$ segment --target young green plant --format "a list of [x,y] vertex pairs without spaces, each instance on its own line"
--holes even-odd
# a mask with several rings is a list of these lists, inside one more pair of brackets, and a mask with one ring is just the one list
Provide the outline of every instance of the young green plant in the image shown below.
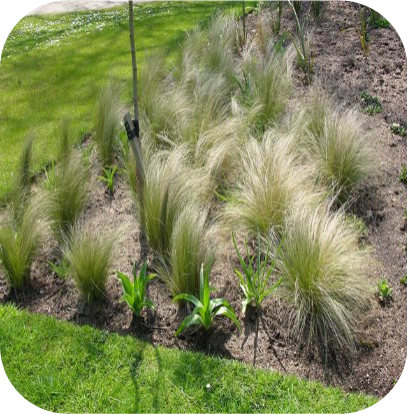
[[200,277],[199,298],[189,294],[183,294],[177,295],[174,299],[174,301],[186,301],[191,303],[195,306],[193,312],[183,320],[175,335],[177,336],[190,326],[195,325],[201,326],[207,331],[209,330],[215,317],[218,316],[224,316],[230,319],[240,331],[241,329],[240,324],[236,317],[235,313],[230,304],[223,298],[210,299],[210,294],[214,289],[209,286],[209,266],[204,269],[204,265],[202,263],[200,271]]
[[392,292],[393,290],[386,279],[380,279],[378,283],[378,296],[381,303],[386,304],[391,300],[392,296]]
[[146,288],[149,282],[155,278],[156,274],[151,274],[147,275],[147,262],[144,262],[141,268],[139,275],[138,276],[134,267],[133,272],[134,282],[132,283],[127,275],[118,271],[117,275],[122,284],[123,291],[123,295],[120,300],[122,302],[126,302],[135,315],[139,317],[143,308],[149,308],[155,310],[155,306],[151,300],[146,297]]
[[[257,263],[256,270],[254,267],[255,255],[250,256],[247,240],[245,240],[245,246],[247,257],[251,257],[247,266],[237,246],[234,234],[232,233],[233,244],[242,268],[244,272],[244,277],[239,270],[235,269],[235,272],[239,279],[241,288],[245,296],[245,298],[242,303],[242,313],[245,314],[247,306],[253,303],[257,311],[259,309],[262,303],[273,291],[279,287],[283,279],[282,277],[275,283],[270,285],[270,281],[275,267],[275,260],[269,264],[269,250],[268,248],[264,260],[261,259],[261,240],[260,233],[258,230],[257,235]],[[278,255],[279,248],[277,248],[277,253]]]
[[114,191],[114,180],[117,170],[118,172],[118,168],[115,164],[114,166],[103,168],[104,176],[99,176],[98,179],[103,182],[106,183],[108,190],[111,195],[113,195]]

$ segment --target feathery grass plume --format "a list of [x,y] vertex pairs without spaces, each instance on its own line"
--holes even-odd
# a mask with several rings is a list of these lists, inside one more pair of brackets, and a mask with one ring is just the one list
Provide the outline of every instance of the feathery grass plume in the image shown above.
[[39,193],[32,197],[23,211],[18,222],[11,211],[9,222],[4,227],[0,228],[0,260],[7,280],[12,288],[19,290],[29,282],[31,266],[46,235],[48,230],[48,223],[44,214],[44,199],[43,194]]
[[285,139],[274,136],[273,131],[265,132],[262,143],[252,137],[242,151],[242,163],[240,167],[239,175],[230,199],[222,213],[223,218],[230,227],[241,227],[255,235],[258,228],[262,234],[266,234],[271,226],[278,232],[284,227],[287,211],[294,203],[307,204],[313,202],[314,196],[311,192],[311,187],[308,177],[309,173],[305,166],[300,167],[292,151],[290,139]]
[[73,143],[71,127],[71,122],[69,118],[64,118],[61,122],[59,127],[59,131],[60,137],[58,141],[57,158],[58,161],[63,163],[69,158],[72,152],[73,148]]
[[115,155],[118,144],[117,138],[120,128],[120,111],[121,107],[120,100],[120,96],[117,85],[110,83],[101,90],[98,98],[94,118],[95,142],[96,142],[100,158],[104,167],[111,166],[114,162]]
[[235,178],[238,173],[238,168],[236,168],[241,162],[242,147],[247,142],[247,129],[243,118],[239,116],[231,116],[228,119],[210,129],[201,135],[194,149],[194,168],[202,168],[208,180],[208,190],[213,195],[214,190],[218,187],[227,187],[229,182]]
[[66,242],[64,255],[70,265],[69,271],[76,283],[78,289],[85,300],[90,303],[103,297],[105,293],[106,283],[113,263],[114,255],[114,250],[117,240],[117,235],[113,234],[102,234],[98,232],[87,230],[76,226],[72,230],[70,235]]
[[345,202],[355,186],[374,173],[374,156],[364,132],[363,126],[356,112],[349,110],[335,109],[326,97],[317,91],[314,95],[308,111],[309,118],[308,129],[309,133],[305,140],[305,146],[316,165],[320,181],[331,189],[333,193],[337,195],[337,200],[341,203]]
[[197,174],[187,166],[188,151],[185,145],[170,151],[160,151],[151,155],[146,164],[144,185],[142,199],[135,188],[136,206],[138,215],[142,227],[147,237],[150,246],[159,256],[168,257],[170,241],[175,221],[187,202],[198,199],[204,190]]
[[369,251],[358,247],[358,234],[346,224],[343,212],[330,213],[330,205],[321,205],[316,208],[310,209],[302,205],[295,205],[287,221],[282,248],[277,260],[277,267],[284,279],[283,294],[291,309],[290,323],[294,339],[299,342],[317,346],[322,357],[326,358],[333,353],[342,352],[347,356],[355,350],[355,334],[359,320],[369,308],[369,292],[366,281],[366,274],[370,261]]
[[219,254],[214,227],[208,224],[208,212],[197,204],[190,202],[182,211],[179,215],[175,223],[171,237],[169,267],[163,273],[163,277],[174,295],[182,293],[196,294],[199,290],[199,275],[202,263],[205,268],[210,269],[213,263],[215,256],[215,252]]
[[250,121],[261,131],[265,131],[270,125],[274,123],[283,112],[290,94],[292,83],[291,77],[293,56],[292,49],[287,49],[284,53],[276,50],[273,45],[269,43],[264,58],[255,58],[249,55],[244,57],[243,67],[243,71],[248,81],[249,88],[241,89],[243,97],[243,101],[250,106],[258,107],[255,118]]
[[55,181],[55,186],[49,190],[48,205],[50,216],[52,220],[52,224],[56,237],[61,240],[68,235],[72,226],[74,226],[85,206],[88,199],[88,181],[89,175],[80,154],[74,151],[64,163],[58,166]]
[[34,138],[31,136],[25,139],[23,148],[20,155],[11,196],[11,210],[14,218],[18,221],[24,213],[25,205],[31,189],[32,177],[33,172],[32,169],[33,145]]

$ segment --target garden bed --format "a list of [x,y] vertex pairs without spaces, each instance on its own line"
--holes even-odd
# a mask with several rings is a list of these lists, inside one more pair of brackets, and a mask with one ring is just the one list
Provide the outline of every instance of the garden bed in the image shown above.
[[[50,239],[33,265],[31,276],[31,286],[17,295],[9,291],[5,281],[0,278],[0,301],[13,303],[32,312],[54,316],[60,319],[119,333],[131,335],[151,343],[197,351],[243,361],[255,366],[297,375],[340,387],[348,391],[361,391],[382,397],[388,393],[400,376],[406,359],[407,329],[406,286],[400,285],[400,280],[407,272],[405,214],[407,189],[398,179],[407,157],[407,140],[391,134],[390,123],[407,121],[407,105],[405,94],[407,82],[406,57],[401,40],[392,28],[371,30],[370,54],[366,58],[360,49],[359,38],[355,31],[342,31],[356,23],[358,11],[352,3],[333,2],[314,34],[315,56],[315,79],[341,105],[358,106],[373,147],[378,155],[378,177],[367,185],[358,200],[349,208],[367,224],[366,244],[372,247],[376,265],[370,270],[369,281],[372,287],[373,308],[360,327],[357,355],[352,361],[339,361],[326,367],[315,352],[300,352],[291,339],[287,323],[289,311],[283,301],[274,296],[265,302],[260,317],[248,312],[244,319],[240,315],[241,293],[234,270],[239,265],[235,255],[217,262],[211,274],[211,282],[218,290],[218,295],[226,298],[235,309],[244,327],[241,335],[231,323],[217,320],[208,336],[192,330],[175,339],[174,334],[184,316],[172,299],[166,285],[159,280],[152,282],[149,288],[149,297],[158,306],[156,311],[147,311],[143,321],[133,321],[132,314],[125,304],[119,302],[122,292],[121,285],[113,273],[109,279],[105,299],[100,303],[86,305],[80,297],[72,280],[62,279],[50,271],[47,260],[51,260],[58,254],[56,241]],[[135,217],[133,199],[123,176],[117,179],[114,196],[109,195],[104,184],[98,178],[101,167],[94,150],[91,156],[91,199],[83,214],[83,221],[88,228],[99,228],[107,232],[120,229],[120,240],[113,268],[130,275],[134,263],[144,252],[140,244],[140,227]],[[363,113],[360,103],[360,93],[364,90],[380,97],[384,112],[371,116]],[[388,280],[393,289],[393,299],[388,306],[382,306],[375,296],[377,282],[382,276]],[[305,94],[307,87],[301,83],[301,72],[296,72],[293,96]],[[292,11],[285,9],[282,21],[282,28],[294,27]],[[253,13],[246,21],[250,37],[256,29],[255,17]],[[270,11],[264,10],[266,18]],[[90,139],[83,146],[90,145]]]

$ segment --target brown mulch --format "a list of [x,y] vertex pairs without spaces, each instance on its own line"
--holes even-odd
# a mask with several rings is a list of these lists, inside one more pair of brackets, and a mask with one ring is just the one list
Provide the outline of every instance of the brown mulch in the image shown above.
[[[230,322],[218,320],[208,338],[204,338],[197,332],[191,332],[175,340],[174,333],[183,316],[172,302],[166,286],[157,279],[149,286],[149,297],[158,305],[156,312],[147,311],[142,322],[133,325],[131,310],[119,302],[121,287],[113,272],[109,280],[106,299],[99,305],[87,306],[82,302],[71,280],[62,280],[51,272],[47,263],[57,252],[55,242],[49,241],[34,264],[32,271],[32,286],[17,297],[7,289],[4,279],[0,276],[0,302],[14,302],[21,308],[81,324],[86,324],[122,334],[129,334],[156,344],[195,350],[244,361],[259,367],[272,369],[313,379],[351,391],[361,391],[381,396],[387,394],[401,375],[407,354],[407,287],[400,285],[400,278],[407,273],[406,241],[404,210],[407,206],[407,188],[398,181],[399,172],[407,159],[407,139],[392,135],[388,124],[395,121],[407,121],[407,102],[405,94],[407,88],[406,55],[400,39],[393,28],[371,30],[370,54],[365,57],[361,51],[358,36],[354,31],[343,31],[357,23],[357,7],[355,3],[332,2],[322,22],[314,31],[315,59],[315,79],[337,102],[349,106],[358,106],[360,91],[365,90],[380,97],[384,112],[373,117],[360,113],[367,126],[371,143],[378,155],[378,179],[364,191],[352,210],[364,220],[368,227],[367,244],[371,246],[377,265],[371,270],[372,298],[379,277],[386,277],[393,288],[393,299],[389,306],[381,306],[375,298],[372,312],[360,328],[358,354],[352,362],[343,362],[325,369],[317,355],[309,352],[300,353],[288,336],[286,310],[283,303],[276,297],[267,300],[261,318],[249,314],[242,320],[244,328],[240,336]],[[139,227],[135,218],[132,199],[122,177],[117,182],[115,196],[108,195],[103,184],[97,180],[98,162],[93,159],[91,200],[83,218],[86,225],[98,227],[107,232],[120,230],[121,236],[113,268],[130,274],[134,262],[140,259]],[[219,262],[211,276],[212,282],[236,310],[240,309],[241,295],[233,270],[237,263],[234,255]],[[293,27],[293,14],[287,8],[283,14],[282,28]],[[301,83],[301,74],[296,72],[297,82],[294,93],[302,96],[308,88]],[[253,33],[256,17],[252,13],[246,21],[249,33]]]

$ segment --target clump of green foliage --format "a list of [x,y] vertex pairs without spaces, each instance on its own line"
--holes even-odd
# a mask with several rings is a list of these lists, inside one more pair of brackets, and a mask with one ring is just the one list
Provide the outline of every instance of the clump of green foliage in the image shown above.
[[355,335],[358,323],[369,308],[369,290],[365,276],[369,263],[369,254],[367,250],[359,248],[357,234],[345,224],[342,212],[331,213],[328,206],[322,206],[312,209],[305,208],[298,204],[293,210],[286,225],[281,252],[277,258],[277,269],[284,278],[281,293],[291,308],[291,315],[289,319],[291,327],[291,333],[297,342],[307,345],[315,344],[325,362],[330,355],[345,351],[351,356],[355,350]]
[[280,34],[281,26],[281,20],[283,8],[283,1],[278,1],[277,4],[277,10],[276,17],[272,22],[272,30],[275,36],[277,36]]
[[103,176],[99,176],[98,179],[106,184],[110,195],[114,195],[114,182],[115,176],[118,170],[117,164],[113,166],[104,168],[103,169],[104,174]]
[[74,150],[69,157],[63,162],[58,165],[54,185],[48,191],[48,207],[52,221],[52,224],[56,237],[61,240],[69,235],[70,230],[76,223],[87,202],[89,194],[88,189],[88,172],[84,164],[81,156]]
[[68,239],[64,248],[64,254],[69,264],[69,273],[73,278],[79,291],[86,302],[91,303],[104,297],[107,279],[114,259],[114,250],[117,239],[116,235],[109,234],[103,235],[97,232],[92,232],[76,226],[72,231]]
[[117,86],[112,83],[101,90],[97,104],[95,113],[94,122],[95,138],[100,158],[104,167],[108,167],[114,164],[114,160],[117,148],[118,148],[118,141],[117,139],[120,128],[120,99]]
[[[258,230],[257,235],[257,259],[256,255],[250,256],[247,238],[245,241],[245,248],[247,257],[250,258],[247,265],[237,246],[234,234],[232,232],[232,237],[235,250],[244,273],[244,276],[239,270],[235,269],[235,272],[239,279],[241,288],[245,297],[242,303],[242,313],[245,314],[247,306],[253,304],[257,311],[263,302],[273,291],[279,287],[283,279],[279,278],[275,283],[271,283],[271,279],[275,268],[275,259],[271,260],[268,248],[264,258],[262,258],[261,241],[260,233]],[[258,263],[255,262],[256,258]]]
[[258,230],[263,234],[267,233],[270,227],[278,230],[284,227],[287,209],[294,203],[298,202],[307,204],[311,196],[307,178],[308,172],[305,166],[299,174],[297,161],[295,156],[290,149],[291,145],[290,140],[280,139],[271,131],[267,131],[260,143],[256,138],[249,139],[242,152],[242,157],[239,174],[236,180],[234,189],[231,194],[230,201],[224,206],[223,219],[233,227],[239,227],[256,236]]
[[407,275],[405,276],[402,278],[401,277],[400,283],[406,285],[407,287]]
[[315,22],[320,23],[322,20],[327,6],[326,2],[322,1],[311,1],[310,4],[310,11],[315,21]]
[[378,295],[380,302],[384,304],[388,304],[390,301],[392,297],[392,293],[393,289],[390,286],[387,280],[383,278],[384,279],[379,280],[378,285]]
[[346,220],[348,224],[356,230],[359,235],[360,239],[364,240],[367,236],[367,227],[364,221],[359,217],[354,214],[347,214],[346,216]]
[[220,247],[216,245],[216,235],[214,227],[209,224],[208,219],[208,212],[192,203],[185,207],[176,220],[171,237],[170,246],[169,267],[164,273],[164,278],[174,295],[181,293],[187,293],[196,295],[199,291],[199,281],[200,267],[202,263],[209,269],[212,265]]
[[307,112],[308,122],[306,127],[309,132],[301,142],[311,159],[315,162],[316,168],[317,180],[328,187],[339,203],[344,203],[348,198],[356,186],[373,175],[375,170],[374,165],[374,157],[371,149],[368,144],[363,126],[356,112],[343,110],[339,111],[334,108],[330,100],[319,91],[316,91],[308,108]]
[[379,13],[372,9],[369,9],[370,12],[369,17],[369,24],[371,27],[380,28],[388,28],[390,25],[389,21],[386,19]]
[[211,328],[214,318],[218,316],[223,316],[229,318],[236,326],[241,331],[241,327],[239,322],[237,319],[234,311],[228,302],[222,298],[211,299],[210,295],[213,290],[209,285],[209,267],[204,268],[203,263],[200,268],[199,297],[188,294],[183,294],[177,295],[174,299],[174,301],[185,301],[190,303],[195,307],[191,314],[184,319],[176,333],[177,336],[190,326],[195,325],[202,326],[207,331]]
[[392,123],[390,126],[390,128],[391,132],[402,137],[406,137],[407,135],[407,129],[405,125],[398,123]]
[[370,115],[375,115],[373,114],[381,113],[383,109],[379,97],[370,95],[367,91],[362,91],[360,95],[361,101],[361,105],[364,112]]
[[18,290],[26,286],[30,279],[30,270],[42,243],[47,235],[48,224],[44,212],[44,204],[42,195],[38,195],[29,200],[24,209],[20,212],[18,221],[15,219],[14,215],[11,211],[9,221],[5,226],[0,228],[0,262],[3,268],[7,280],[11,288]]
[[65,258],[66,257],[62,257],[61,259],[54,262],[52,261],[47,261],[48,265],[49,265],[52,272],[62,279],[66,279],[69,274],[69,264]]
[[405,167],[404,165],[400,173],[399,180],[402,183],[406,185],[407,185],[407,164]]
[[295,17],[296,23],[296,34],[292,37],[294,46],[296,50],[297,56],[297,63],[299,67],[304,74],[304,79],[306,84],[311,84],[314,70],[314,59],[313,54],[311,48],[312,41],[311,40],[312,36],[306,21],[305,20],[301,21],[298,16],[298,13],[295,9],[295,3],[302,3],[300,2],[293,2],[293,9]]
[[11,195],[11,201],[10,205],[12,213],[17,221],[19,220],[24,212],[26,203],[30,196],[31,186],[33,175],[32,167],[33,151],[33,144],[34,138],[31,136],[25,140],[23,148],[20,155],[18,164],[15,175],[14,183]]
[[146,290],[148,283],[156,277],[155,273],[147,275],[147,262],[144,262],[138,276],[135,268],[133,268],[133,284],[130,280],[128,276],[121,272],[117,272],[117,276],[122,283],[123,295],[120,300],[122,302],[126,302],[129,307],[136,316],[139,317],[143,309],[147,308],[155,310],[155,306],[151,300],[146,297]]

